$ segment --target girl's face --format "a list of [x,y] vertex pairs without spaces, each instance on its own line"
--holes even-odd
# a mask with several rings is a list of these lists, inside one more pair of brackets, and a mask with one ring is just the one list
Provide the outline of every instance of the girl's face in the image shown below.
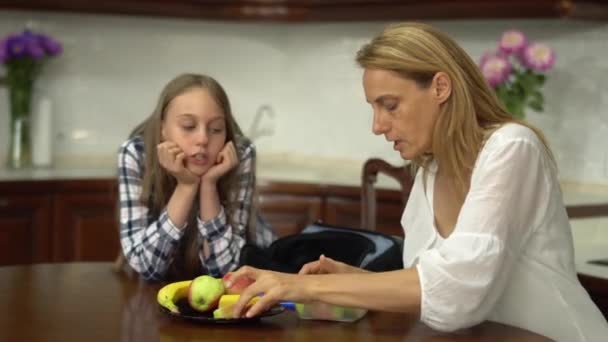
[[224,113],[206,89],[200,88],[194,88],[174,98],[169,104],[166,109],[165,117],[162,123],[161,130],[162,140],[175,142],[185,154],[184,162],[186,167],[196,175],[203,175],[209,168],[215,164],[218,154],[226,142],[226,123]]
[[392,71],[377,69],[366,69],[363,76],[363,85],[367,101],[373,107],[373,121],[372,132],[377,135],[383,134],[386,140],[393,143],[394,150],[398,151],[403,159],[411,160],[425,153],[432,152],[432,140],[434,128],[440,111],[440,105],[446,99],[438,91],[436,84],[437,75],[428,89],[421,88],[415,81],[404,78]]

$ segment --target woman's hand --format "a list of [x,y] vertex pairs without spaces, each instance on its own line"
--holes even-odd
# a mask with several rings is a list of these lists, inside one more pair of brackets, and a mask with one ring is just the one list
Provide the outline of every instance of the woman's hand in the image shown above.
[[236,166],[239,162],[235,147],[232,141],[230,141],[224,145],[224,146],[217,156],[215,165],[211,166],[205,173],[202,177],[203,183],[208,184],[216,184],[218,180]]
[[299,273],[300,275],[309,274],[318,274],[341,273],[364,273],[369,271],[353,266],[347,264],[342,262],[336,261],[323,255],[321,255],[318,260],[307,263],[300,269]]
[[269,309],[277,303],[281,301],[306,302],[310,300],[307,290],[307,283],[305,277],[298,275],[270,271],[257,269],[249,266],[245,266],[230,274],[232,275],[225,283],[226,287],[229,288],[243,277],[247,277],[255,281],[252,283],[241,292],[240,297],[234,307],[234,317],[243,317],[242,312],[248,302],[254,297],[258,295],[263,294],[259,301],[250,308],[245,314],[246,317],[253,317]]
[[157,154],[160,165],[176,178],[177,182],[186,185],[193,185],[199,183],[199,177],[186,168],[184,162],[185,154],[181,148],[176,143],[169,141],[165,141],[157,145]]

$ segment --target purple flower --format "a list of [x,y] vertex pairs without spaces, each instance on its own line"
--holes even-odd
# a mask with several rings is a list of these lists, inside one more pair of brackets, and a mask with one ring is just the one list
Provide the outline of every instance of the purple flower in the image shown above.
[[14,35],[8,36],[7,43],[8,59],[12,59],[19,58],[26,56],[25,42],[22,36]]
[[523,32],[516,30],[510,30],[504,32],[499,42],[499,51],[507,55],[520,53],[526,46],[528,41],[526,37]]
[[512,70],[512,66],[508,59],[502,56],[495,55],[493,56],[488,56],[480,67],[482,73],[490,85],[494,88],[506,82],[511,74]]
[[50,37],[43,34],[39,34],[37,37],[40,45],[41,45],[44,50],[48,55],[53,56],[57,55],[62,52],[62,45],[58,42]]
[[9,61],[24,58],[31,58],[35,60],[40,60],[47,56],[55,56],[62,52],[62,47],[60,43],[48,36],[31,32],[32,31],[26,30],[19,34],[11,34],[0,41],[0,62],[5,63]]
[[522,53],[521,58],[522,64],[528,68],[537,71],[543,72],[547,71],[552,68],[555,62],[556,58],[554,50],[545,44],[539,43],[532,43],[525,48]]
[[27,55],[35,59],[40,59],[46,55],[37,38],[37,37],[27,31],[22,35],[23,43],[24,41],[26,55]]

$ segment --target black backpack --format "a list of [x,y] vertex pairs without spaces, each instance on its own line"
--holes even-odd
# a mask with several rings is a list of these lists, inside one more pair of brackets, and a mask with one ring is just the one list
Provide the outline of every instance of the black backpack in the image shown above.
[[241,251],[240,264],[253,266],[259,268],[289,273],[297,273],[304,264],[313,261],[318,260],[321,254],[338,261],[368,270],[377,272],[395,270],[403,268],[402,257],[402,242],[400,238],[373,231],[334,226],[322,223],[314,223],[304,228],[300,233],[284,237],[274,241],[268,248],[263,249],[251,244],[245,245]]

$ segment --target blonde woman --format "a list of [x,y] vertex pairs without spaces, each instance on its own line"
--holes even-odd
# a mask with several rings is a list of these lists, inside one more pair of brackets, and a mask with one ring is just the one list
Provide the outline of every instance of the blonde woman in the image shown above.
[[207,75],[183,74],[170,81],[163,90],[153,114],[134,130],[129,140],[122,144],[118,155],[120,204],[120,239],[124,256],[131,268],[149,280],[168,280],[191,279],[204,273],[219,277],[238,266],[241,247],[248,241],[263,247],[269,245],[275,238],[273,231],[256,213],[252,204],[255,181],[255,148],[242,133],[232,114],[228,97],[219,83]]
[[[500,104],[470,57],[447,35],[428,25],[412,23],[390,26],[357,53],[357,62],[364,69],[363,83],[366,99],[373,109],[373,134],[384,136],[403,159],[411,160],[419,166],[414,185],[401,221],[405,234],[403,262],[405,269],[391,272],[371,273],[323,257],[304,266],[298,275],[284,274],[245,267],[237,270],[227,283],[228,287],[240,277],[246,276],[256,280],[243,293],[235,309],[236,314],[255,315],[279,301],[287,300],[301,302],[319,301],[340,305],[378,310],[416,313],[425,324],[442,331],[452,331],[490,320],[530,330],[559,341],[601,341],[608,336],[606,321],[578,281],[575,269],[572,236],[559,185],[554,160],[541,132],[527,123],[515,120]],[[240,312],[249,299],[260,292],[266,295],[245,313]]]

